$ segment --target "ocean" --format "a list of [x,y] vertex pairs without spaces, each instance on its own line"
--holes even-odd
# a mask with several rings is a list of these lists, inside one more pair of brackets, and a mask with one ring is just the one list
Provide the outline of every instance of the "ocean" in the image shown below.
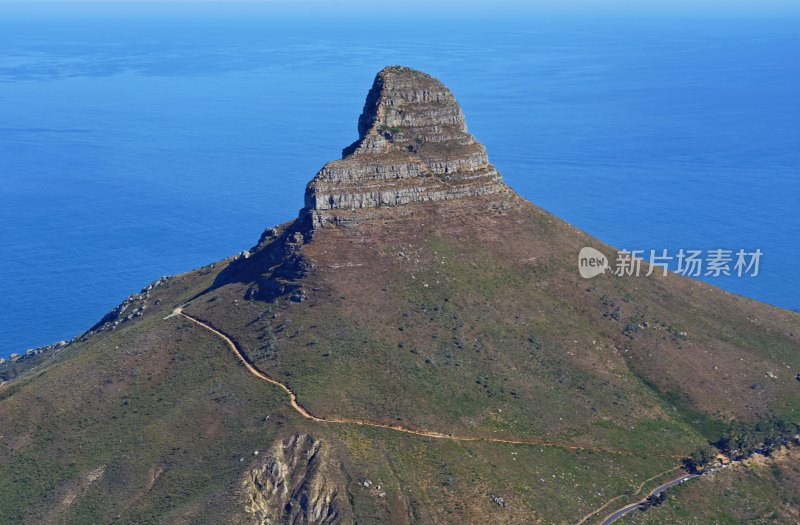
[[528,199],[612,245],[629,249],[762,250],[758,277],[702,277],[726,290],[787,308],[800,309],[800,277],[797,258],[800,211],[800,25],[794,20],[583,19],[552,18],[400,20],[363,18],[317,19],[261,16],[103,17],[42,16],[0,17],[0,303],[0,357],[79,334],[126,297],[158,277],[190,270],[253,246],[262,229],[294,218],[302,204],[304,186],[321,166],[356,138],[356,121],[375,73],[386,65],[399,64],[421,69],[441,79],[459,98],[472,133],[484,143],[507,183]]

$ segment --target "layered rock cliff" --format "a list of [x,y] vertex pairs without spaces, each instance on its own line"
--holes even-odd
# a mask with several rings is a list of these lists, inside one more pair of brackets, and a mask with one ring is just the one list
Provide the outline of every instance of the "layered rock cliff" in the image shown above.
[[462,110],[450,90],[430,75],[407,67],[389,66],[377,73],[358,121],[359,139],[343,150],[343,158],[328,162],[307,185],[304,207],[295,221],[265,231],[257,245],[237,258],[220,276],[215,286],[236,282],[249,283],[245,298],[270,301],[279,296],[291,296],[294,301],[303,301],[305,295],[299,283],[312,266],[301,251],[302,245],[313,237],[316,230],[326,225],[355,226],[380,217],[414,214],[414,204],[442,201],[464,201],[468,209],[472,198],[496,195],[501,198],[515,193],[503,183],[501,176],[490,163],[485,148],[468,131]]
[[419,202],[451,200],[497,193],[507,189],[498,173],[489,162],[485,148],[468,133],[463,113],[454,96],[441,82],[427,74],[407,67],[390,66],[379,72],[368,94],[358,125],[359,139],[343,150],[343,158],[327,163],[307,186],[303,213],[309,215],[314,228],[330,223],[349,224],[366,215],[347,213],[362,209],[389,207]]

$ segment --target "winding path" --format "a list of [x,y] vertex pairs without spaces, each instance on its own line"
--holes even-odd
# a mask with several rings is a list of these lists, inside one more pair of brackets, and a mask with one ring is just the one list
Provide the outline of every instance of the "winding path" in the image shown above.
[[[542,440],[525,440],[451,435],[432,431],[412,429],[398,425],[392,425],[357,419],[316,416],[298,402],[297,396],[288,386],[270,377],[258,369],[246,356],[239,347],[229,336],[205,322],[183,312],[183,306],[175,309],[165,320],[174,317],[182,317],[220,337],[244,366],[250,374],[281,389],[289,398],[292,408],[303,418],[315,422],[333,424],[353,425],[390,430],[407,434],[429,438],[465,442],[482,442],[554,447],[571,450],[598,452],[623,455],[639,455],[635,451],[597,447],[582,446],[561,442]],[[624,515],[642,506],[649,497],[656,496],[669,488],[697,476],[693,475],[686,475],[661,485],[649,493],[647,497],[614,512],[603,521],[603,525],[609,525]],[[582,524],[624,495],[620,495],[610,500],[600,508],[585,516],[577,525]],[[681,467],[675,467],[667,471],[658,474],[642,482],[634,494],[638,494],[647,483]],[[653,454],[654,456],[678,458],[684,457],[679,455]]]
[[[308,420],[322,423],[355,425],[390,430],[407,434],[437,439],[465,442],[484,442],[554,447],[572,450],[598,452],[623,455],[640,455],[635,451],[585,446],[553,441],[531,439],[527,440],[466,436],[460,436],[432,431],[412,429],[398,425],[385,424],[358,419],[327,417],[320,417],[313,414],[298,402],[297,396],[288,386],[270,377],[254,366],[232,339],[221,331],[201,320],[183,312],[183,307],[178,307],[164,319],[180,316],[209,331],[221,338],[242,363],[250,374],[283,390],[289,397],[291,406],[299,415]],[[683,456],[652,454],[656,456],[681,458]]]

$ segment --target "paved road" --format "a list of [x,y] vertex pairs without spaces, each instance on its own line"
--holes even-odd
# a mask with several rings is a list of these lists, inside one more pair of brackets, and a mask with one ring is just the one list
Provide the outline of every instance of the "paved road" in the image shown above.
[[609,525],[613,523],[623,516],[637,509],[641,508],[648,498],[652,497],[656,497],[665,491],[688,480],[700,476],[697,474],[685,474],[679,478],[672,480],[657,487],[649,493],[647,497],[634,504],[631,504],[616,511],[605,519],[602,523],[602,525]]

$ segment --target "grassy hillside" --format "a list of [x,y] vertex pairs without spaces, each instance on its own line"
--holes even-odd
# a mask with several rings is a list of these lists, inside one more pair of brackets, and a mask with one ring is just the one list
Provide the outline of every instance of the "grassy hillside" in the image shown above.
[[[160,292],[163,306],[113,332],[102,332],[72,346],[52,364],[0,389],[0,423],[3,427],[0,469],[0,523],[252,523],[243,512],[245,497],[239,488],[243,474],[259,459],[253,454],[294,431],[304,430],[332,444],[347,473],[349,498],[353,501],[355,518],[360,522],[457,522],[467,515],[484,522],[529,523],[532,518],[566,523],[602,504],[608,498],[625,491],[658,470],[673,466],[675,458],[602,454],[547,447],[438,441],[345,425],[309,424],[289,409],[283,392],[248,375],[220,339],[180,318],[162,319],[172,308],[208,286],[213,275],[187,274]],[[503,497],[508,505],[502,508],[489,499],[492,494]],[[362,481],[371,480],[374,487],[366,489]]]
[[[240,457],[250,458],[254,449],[265,446],[280,429],[275,423],[264,423],[264,416],[273,412],[277,423],[286,412],[279,396],[265,396],[262,385],[242,378],[220,341],[185,322],[168,323],[160,320],[167,307],[113,332],[101,333],[69,348],[54,363],[0,389],[0,523],[107,523],[122,515],[125,523],[223,522],[236,492]],[[208,276],[189,275],[172,285],[164,298],[179,301],[203,286]]]
[[[255,496],[244,482],[251,471],[269,465],[264,452],[301,431],[324,445],[327,472],[336,472],[334,497],[340,517],[360,523],[574,523],[612,500],[622,505],[653,485],[730,419],[753,420],[768,414],[797,420],[800,316],[675,276],[626,279],[604,276],[589,281],[579,278],[575,262],[581,246],[608,247],[514,196],[415,207],[412,214],[379,214],[355,228],[324,227],[298,248],[304,273],[287,272],[283,259],[258,255],[284,252],[285,237],[265,238],[251,257],[178,276],[147,296],[144,314],[112,327],[110,321],[27,374],[0,387],[0,523],[258,523],[257,516],[246,510]],[[360,426],[307,421],[290,408],[285,392],[249,374],[221,338],[181,317],[163,318],[184,303],[186,312],[228,333],[259,369],[292,388],[303,406],[320,418],[348,418],[469,437],[549,441],[552,445],[449,441]],[[665,523],[719,493],[703,480],[680,490],[699,492],[649,514]],[[764,507],[774,503],[763,487],[791,499],[792,473],[781,474],[765,485],[761,474],[741,490]],[[254,280],[282,283],[288,291],[268,301],[246,298]],[[309,472],[299,471],[299,490],[315,490]],[[700,523],[713,523],[717,515],[698,512]]]
[[530,204],[515,199],[498,212],[486,214],[487,201],[472,210],[454,206],[418,207],[413,217],[391,218],[350,229],[322,229],[301,249],[313,270],[302,282],[306,300],[300,303],[286,298],[269,303],[242,300],[246,284],[232,282],[192,302],[187,311],[214,323],[236,338],[259,367],[292,386],[312,413],[339,415],[484,436],[527,436],[644,451],[682,452],[732,418],[753,419],[768,413],[797,418],[799,385],[793,376],[800,367],[796,331],[800,326],[800,316],[672,275],[665,277],[580,279],[575,265],[579,247],[600,243]]

